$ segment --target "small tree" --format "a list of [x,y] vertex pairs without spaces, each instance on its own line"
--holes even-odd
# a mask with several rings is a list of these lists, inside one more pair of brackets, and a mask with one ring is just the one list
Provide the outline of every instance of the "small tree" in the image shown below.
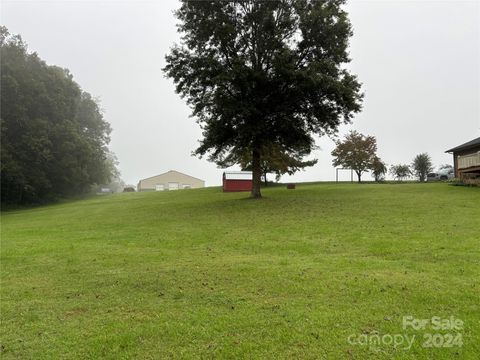
[[392,176],[399,181],[401,181],[407,178],[412,174],[411,170],[409,166],[405,164],[400,164],[398,165],[392,165],[389,171]]
[[351,131],[345,138],[344,141],[338,141],[336,147],[331,154],[334,158],[333,163],[334,166],[341,166],[352,169],[356,172],[358,178],[358,182],[361,182],[361,178],[362,174],[372,168],[376,155],[377,146],[375,137],[371,136],[366,136],[355,131]]
[[439,171],[443,171],[448,172],[453,170],[453,166],[450,164],[443,164],[439,166]]
[[387,172],[387,166],[379,157],[375,157],[373,162],[372,165],[371,170],[373,174],[375,181],[378,182],[384,180],[385,175]]
[[417,176],[420,182],[424,182],[426,179],[428,173],[432,171],[433,171],[433,167],[432,162],[430,156],[426,153],[421,153],[416,156],[413,161],[412,164],[413,173]]
[[[298,171],[316,164],[318,160],[301,160],[309,153],[309,149],[290,149],[292,150],[283,149],[277,145],[272,145],[268,147],[264,146],[262,150],[261,171],[266,187],[268,183],[267,180],[267,174],[275,174],[277,182],[280,178],[284,174],[292,175]],[[242,170],[252,171],[252,158],[250,152],[246,151],[242,152],[238,151],[232,151],[230,155],[218,163],[222,167],[229,167],[235,164],[240,164]]]
[[[287,153],[277,152],[268,152],[263,154],[263,157],[261,162],[262,176],[266,187],[269,183],[267,178],[268,174],[275,174],[275,179],[277,182],[280,180],[281,176],[285,174],[292,175],[298,171],[314,165],[319,161],[317,159],[311,160],[301,160],[301,157],[292,156]],[[251,161],[248,161],[240,163],[243,170],[252,171],[252,165]]]

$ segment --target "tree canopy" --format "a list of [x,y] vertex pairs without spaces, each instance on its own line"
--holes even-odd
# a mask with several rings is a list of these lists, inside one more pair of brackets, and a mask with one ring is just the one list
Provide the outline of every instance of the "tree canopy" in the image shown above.
[[453,171],[454,169],[452,165],[450,164],[443,164],[439,166],[439,171],[444,171],[448,172],[449,171]]
[[352,169],[356,172],[358,180],[360,183],[362,174],[372,168],[377,158],[376,153],[377,148],[376,139],[374,136],[368,136],[361,134],[356,131],[352,131],[346,135],[343,141],[337,141],[337,145],[331,154],[334,158],[333,161],[333,166],[341,166]]
[[[268,182],[267,179],[268,174],[275,174],[276,179],[278,182],[282,174],[287,174],[292,175],[298,171],[316,164],[318,160],[302,160],[309,152],[309,150],[298,149],[295,151],[289,152],[283,151],[278,147],[274,145],[270,145],[270,146],[263,148],[261,152],[262,155],[260,165],[262,175],[266,186]],[[222,167],[228,167],[238,163],[243,170],[252,171],[252,155],[249,151],[245,150],[243,152],[239,151],[233,151],[223,160],[217,163]]]
[[110,131],[110,126],[104,119],[98,103],[91,95],[81,89],[68,70],[55,66],[49,66],[35,53],[30,53],[20,36],[11,35],[4,26],[0,30],[1,63],[1,203],[28,203],[48,201],[60,197],[79,194],[90,190],[92,185],[108,181],[111,169],[106,163]]
[[347,50],[349,37],[353,34],[346,12],[342,8],[345,0],[214,1],[191,1],[183,0],[180,8],[176,13],[179,23],[178,28],[182,35],[181,44],[175,45],[166,57],[165,73],[176,83],[176,91],[186,99],[203,130],[203,138],[195,153],[200,156],[208,155],[210,160],[222,165],[226,159],[241,159],[246,151],[250,153],[253,175],[252,197],[261,197],[260,185],[262,157],[266,157],[273,149],[301,161],[303,156],[308,155],[315,146],[314,135],[334,134],[341,123],[350,122],[354,113],[360,111],[362,96],[358,79],[343,66],[350,61]]

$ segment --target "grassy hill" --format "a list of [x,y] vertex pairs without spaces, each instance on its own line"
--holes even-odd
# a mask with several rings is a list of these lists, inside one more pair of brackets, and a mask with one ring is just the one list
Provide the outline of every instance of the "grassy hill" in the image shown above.
[[[121,194],[2,214],[1,281],[1,358],[57,359],[62,358],[157,358],[372,359],[477,359],[480,352],[480,231],[480,189],[449,186],[445,184],[314,184],[297,186],[296,191],[277,187],[264,190],[265,199],[258,201],[246,199],[245,193],[222,193],[219,188],[166,192]],[[409,315],[422,319],[453,316],[464,321],[463,330],[402,329],[402,318]],[[464,345],[441,348],[423,346],[428,340],[428,333],[461,334]],[[388,344],[388,335],[415,337],[412,347],[406,351],[407,344]],[[364,340],[375,341],[377,334],[381,344],[363,345]],[[436,339],[448,347],[451,338]]]

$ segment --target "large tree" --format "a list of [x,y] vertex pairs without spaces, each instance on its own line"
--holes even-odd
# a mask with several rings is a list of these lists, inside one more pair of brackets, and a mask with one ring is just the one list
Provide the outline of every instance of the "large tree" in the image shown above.
[[35,53],[28,52],[27,47],[20,37],[11,35],[3,26],[0,30],[1,62],[1,193],[2,203],[27,203],[48,201],[60,197],[79,194],[90,190],[92,185],[107,181],[111,170],[106,164],[110,127],[104,119],[97,102],[75,82],[68,70],[48,65]]
[[377,158],[376,153],[377,148],[376,139],[374,136],[368,136],[361,134],[356,131],[352,131],[346,135],[343,141],[337,141],[336,147],[331,154],[334,157],[333,162],[333,166],[342,166],[354,170],[357,175],[358,181],[360,183],[362,174],[372,168]]
[[283,153],[308,155],[315,145],[314,135],[334,134],[341,123],[350,122],[354,113],[360,111],[362,98],[359,81],[343,66],[350,61],[347,49],[352,30],[346,13],[342,7],[344,0],[219,1],[215,0],[195,1],[183,0],[180,8],[176,13],[179,23],[178,28],[182,35],[181,44],[175,45],[167,56],[164,70],[176,85],[176,91],[186,98],[203,130],[203,138],[195,153],[200,156],[207,155],[212,162],[223,163],[227,157],[240,158],[245,151],[251,154],[253,177],[252,197],[260,198],[261,166],[264,149],[280,148]]

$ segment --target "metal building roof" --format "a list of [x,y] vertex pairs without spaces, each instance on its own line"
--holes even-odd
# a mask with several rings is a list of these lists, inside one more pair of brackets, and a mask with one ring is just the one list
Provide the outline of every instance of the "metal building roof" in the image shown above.
[[224,178],[228,180],[252,180],[252,172],[248,171],[225,171],[224,174]]
[[169,170],[169,171],[156,175],[143,179],[138,180],[140,181],[140,182],[157,177],[165,175],[171,173],[175,173],[183,175],[188,177],[193,178],[200,181],[205,181],[203,180],[190,175],[174,170]]

